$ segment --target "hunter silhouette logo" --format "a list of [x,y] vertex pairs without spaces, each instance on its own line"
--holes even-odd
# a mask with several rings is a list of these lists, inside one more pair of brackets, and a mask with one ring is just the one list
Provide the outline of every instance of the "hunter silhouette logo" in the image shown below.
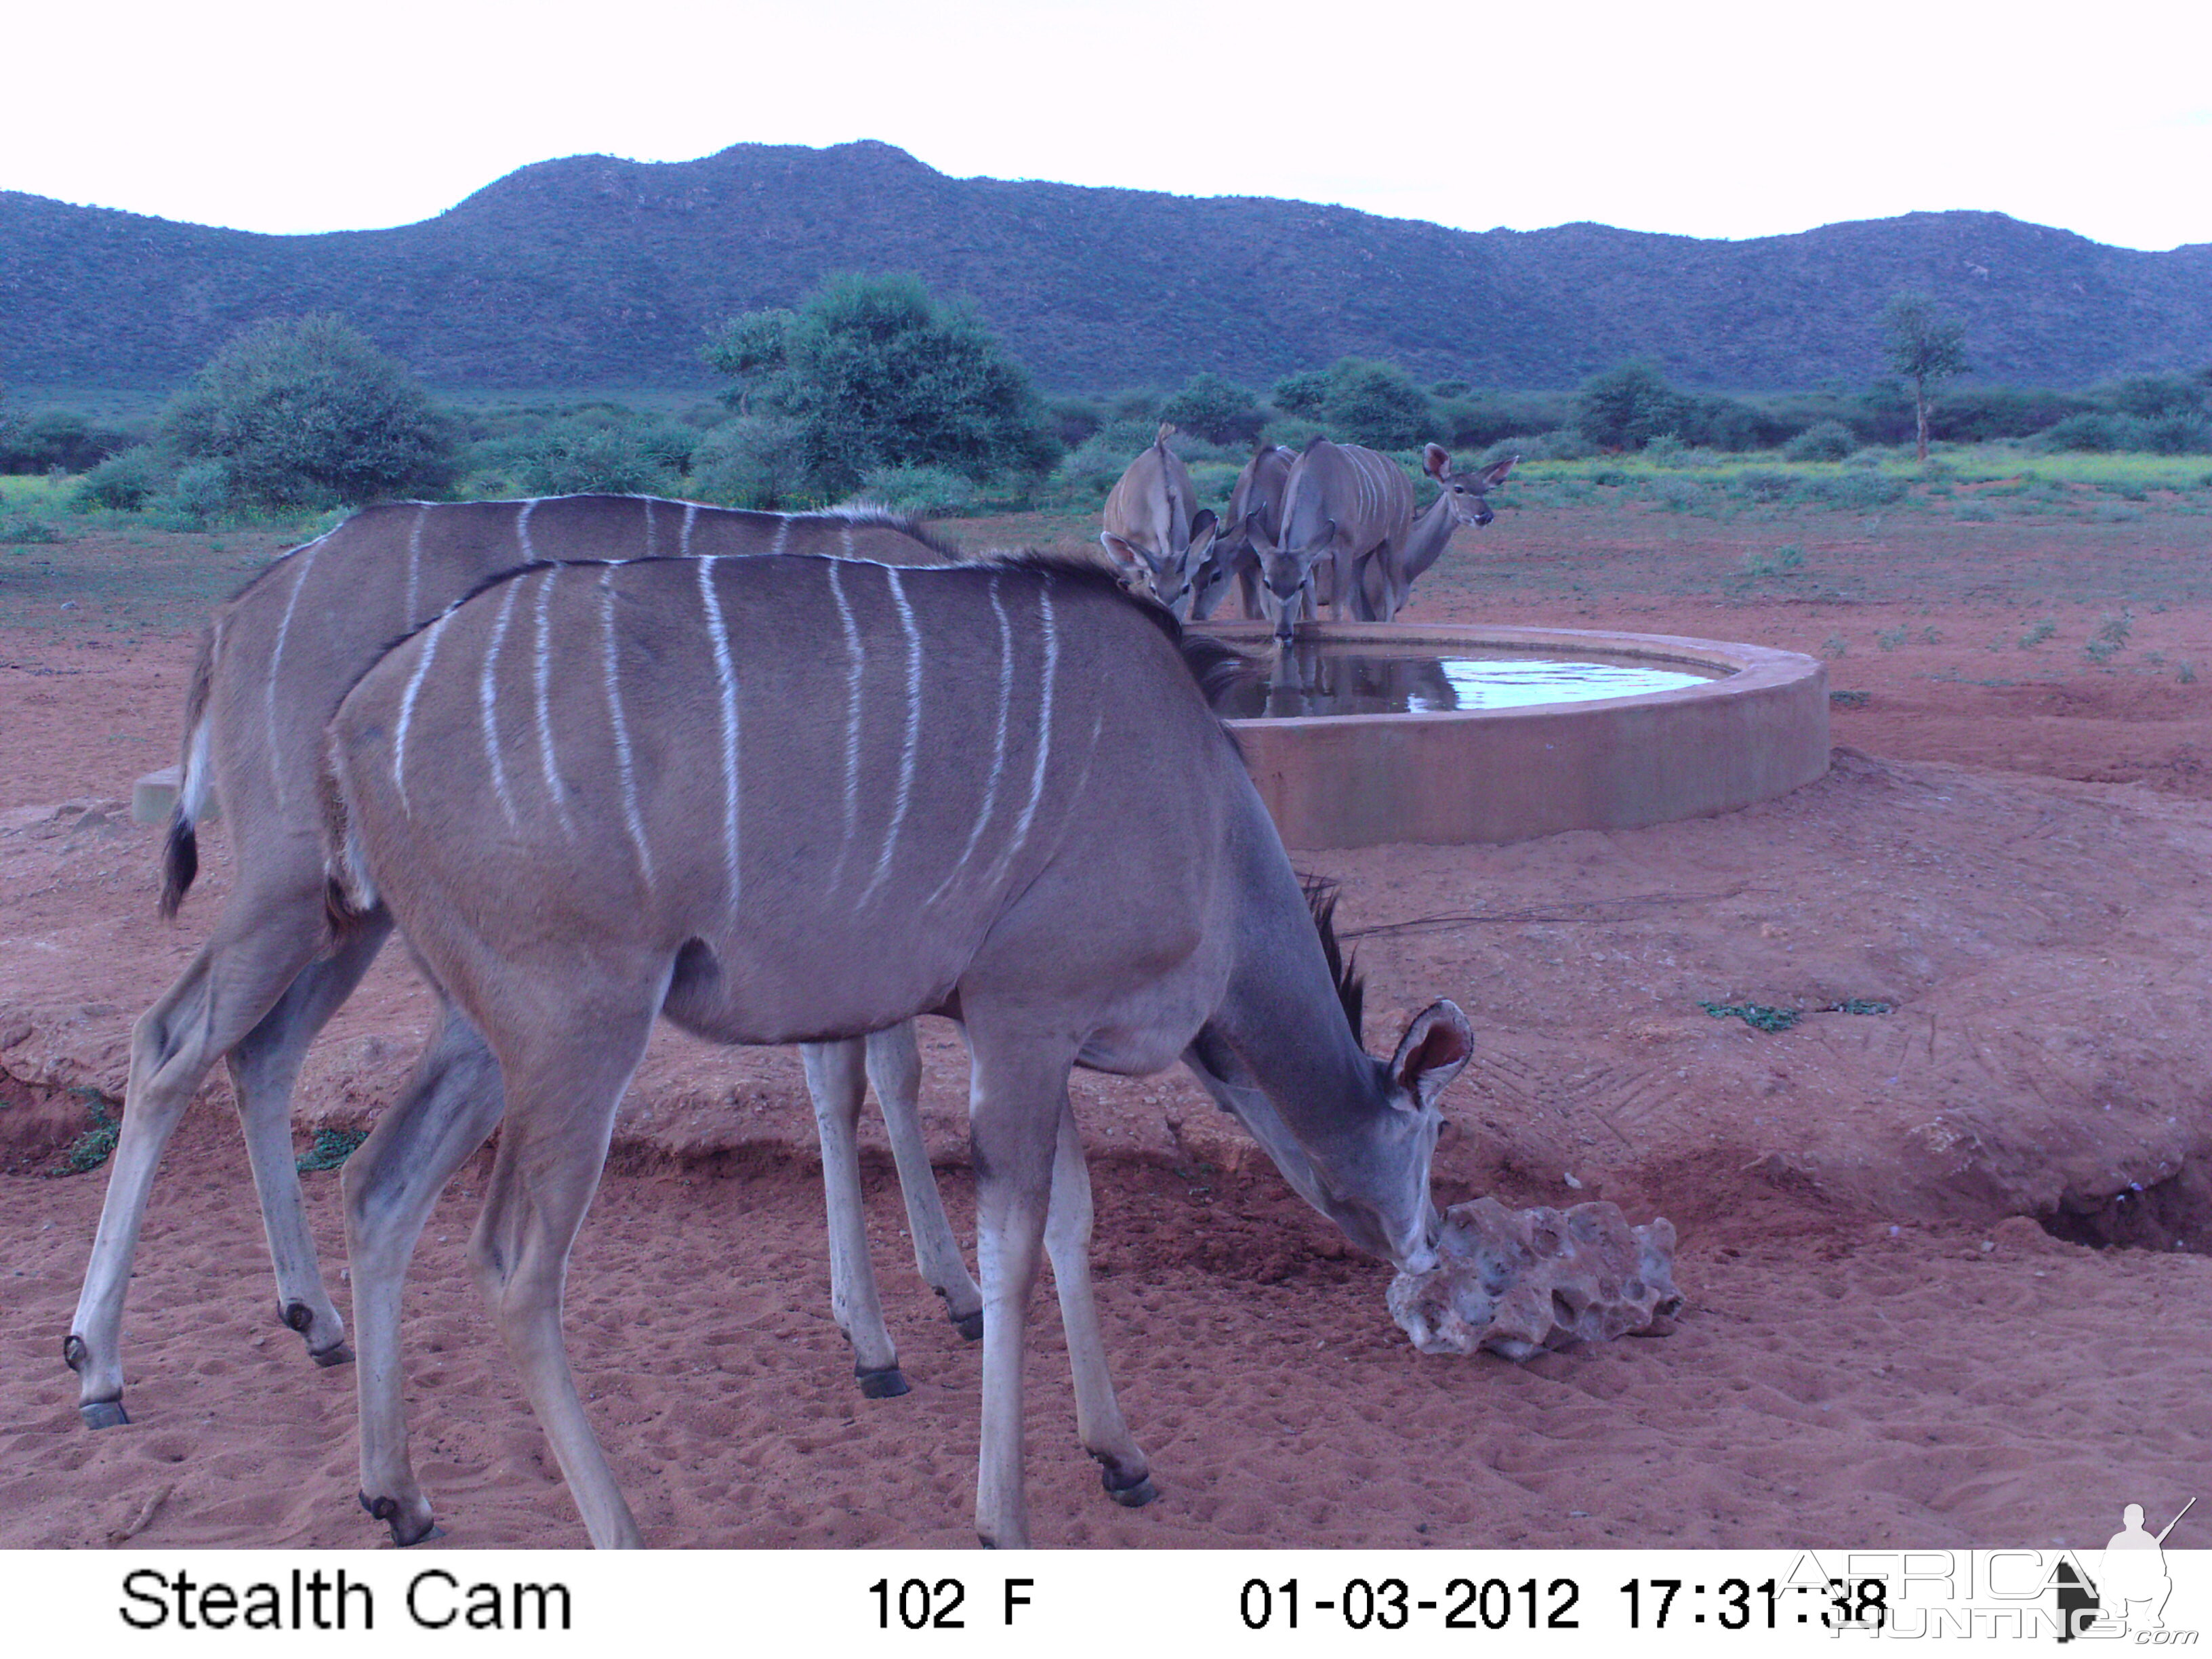
[[2144,1528],[2144,1511],[2140,1504],[2130,1504],[2123,1510],[2123,1528],[2107,1541],[2094,1581],[2086,1583],[2063,1562],[2054,1576],[2063,1627],[2058,1641],[2067,1642],[2088,1631],[2093,1624],[2110,1622],[2112,1634],[2164,1631],[2162,1613],[2172,1589],[2162,1552],[2163,1542],[2197,1501],[2192,1496],[2162,1530],[2154,1536]]

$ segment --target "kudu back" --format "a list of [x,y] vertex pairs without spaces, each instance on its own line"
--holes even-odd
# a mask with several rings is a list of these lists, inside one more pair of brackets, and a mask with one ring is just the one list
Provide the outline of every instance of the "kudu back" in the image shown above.
[[1244,619],[1265,620],[1273,614],[1263,606],[1261,591],[1261,572],[1255,539],[1271,544],[1279,537],[1284,489],[1298,453],[1285,447],[1260,444],[1237,478],[1220,528],[1192,577],[1190,620],[1201,621],[1214,617],[1233,588],[1238,597]]
[[[340,934],[381,905],[499,1058],[507,1115],[470,1257],[594,1543],[641,1541],[587,1419],[562,1346],[559,1297],[568,1251],[600,1175],[614,1111],[657,1016],[724,1043],[832,1040],[933,1011],[962,1022],[971,1057],[970,1121],[985,1323],[977,1527],[986,1543],[1025,1545],[1021,1371],[1027,1309],[1042,1254],[1051,1257],[1075,1382],[1079,1437],[1121,1501],[1150,1497],[1149,1466],[1115,1404],[1089,1275],[1090,1185],[1066,1087],[1073,1065],[1140,1074],[1185,1058],[1218,1101],[1243,1118],[1295,1187],[1364,1249],[1418,1270],[1434,1261],[1428,1182],[1442,1089],[1468,1057],[1467,1022],[1449,1002],[1423,1011],[1387,1063],[1364,1053],[1325,940],[1239,756],[1199,684],[1224,655],[1093,567],[1028,561],[910,570],[825,561],[726,559],[542,566],[502,578],[397,646],[360,680],[329,726],[325,830]],[[395,1322],[362,1309],[397,1306],[404,1256],[363,1236],[355,1261],[364,1501],[407,1540],[432,1523],[407,1453]],[[440,1169],[398,1149],[413,1134],[405,1102],[385,1115],[362,1153],[358,1213],[381,1226],[390,1182],[439,1184]],[[535,676],[529,647],[540,619],[594,648],[551,683]],[[1191,854],[1164,867],[1125,829],[1141,819]]]
[[[279,1316],[325,1364],[349,1359],[343,1324],[325,1286],[305,1216],[290,1137],[290,1092],[307,1048],[378,954],[386,925],[371,918],[325,957],[325,880],[315,790],[324,726],[348,688],[386,647],[498,572],[552,555],[828,554],[897,564],[939,563],[954,556],[907,520],[873,511],[791,515],[727,511],[676,501],[587,495],[516,501],[393,505],[367,509],[274,563],[218,610],[204,639],[188,697],[179,799],[167,836],[161,910],[173,915],[198,868],[197,828],[216,803],[228,828],[234,881],[207,944],[133,1029],[125,1111],[96,1238],[64,1355],[79,1376],[80,1410],[94,1428],[123,1422],[120,1324],[137,1237],[162,1148],[210,1066],[228,1060],[277,1282]],[[902,1391],[861,1242],[852,1131],[865,1061],[853,1050],[809,1054],[833,1225],[833,1298],[868,1393]],[[980,1299],[943,1218],[912,1106],[920,1067],[910,1030],[893,1030],[870,1041],[865,1060],[883,1097],[922,1268],[963,1329],[980,1334]],[[497,1075],[464,1022],[437,1032],[408,1087],[425,1100],[419,1113],[488,1131],[500,1108]],[[570,672],[578,642],[547,628],[515,641],[538,674]]]

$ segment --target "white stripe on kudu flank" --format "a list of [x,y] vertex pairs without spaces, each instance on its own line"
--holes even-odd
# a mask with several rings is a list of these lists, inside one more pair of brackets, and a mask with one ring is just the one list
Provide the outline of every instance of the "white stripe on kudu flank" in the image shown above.
[[409,563],[402,630],[410,631],[416,626],[416,612],[419,588],[419,573],[424,526],[431,508],[428,502],[419,505],[410,534]]
[[393,775],[403,812],[411,816],[404,777],[407,740],[417,695],[434,659],[441,635],[453,613],[449,607],[431,624],[423,636],[423,645],[417,665],[405,689],[394,730]]
[[278,672],[293,617],[301,591],[315,562],[323,538],[319,538],[300,550],[304,554],[283,611],[268,665],[264,684],[264,710],[270,769],[278,807],[281,811],[286,804],[285,770],[277,762],[283,751],[277,739],[276,704]]
[[600,581],[604,675],[627,828],[638,857],[642,878],[649,888],[653,879],[653,870],[636,791],[631,746],[619,692],[617,644],[615,628],[615,594],[611,582],[617,566],[610,564],[603,568]]
[[1040,623],[1044,647],[1038,719],[1038,736],[1028,799],[1015,826],[1013,835],[994,868],[989,886],[1006,873],[1025,843],[1042,797],[1050,749],[1058,647],[1051,598],[1051,577],[1048,572],[1039,585]]
[[725,830],[729,910],[735,915],[740,895],[738,764],[739,761],[738,690],[714,582],[720,560],[709,558],[698,561],[700,592],[714,657],[721,700],[726,821]]
[[548,796],[558,813],[565,834],[574,839],[574,829],[558,778],[550,716],[550,673],[551,659],[548,606],[555,582],[562,568],[556,564],[548,569],[537,600],[534,676],[535,712],[544,781]]
[[518,544],[525,562],[535,562],[537,558],[529,534],[529,521],[539,503],[538,498],[532,498],[524,503],[518,516],[517,524]]
[[895,567],[883,566],[889,590],[896,608],[907,642],[908,705],[903,736],[900,768],[892,813],[876,872],[858,902],[865,904],[885,879],[909,805],[918,747],[921,705],[921,643],[909,602],[904,593],[901,572]]
[[842,590],[841,562],[828,559],[823,562],[841,618],[849,659],[844,797],[844,831],[838,856],[828,884],[834,891],[842,875],[856,830],[859,787],[862,693],[865,659],[853,614]]
[[492,782],[509,828],[519,828],[519,819],[507,786],[499,741],[495,699],[496,663],[521,583],[509,580],[488,641],[479,683],[479,706],[487,760]]
[[653,510],[655,503],[652,498],[645,498],[643,504],[645,534],[644,556],[650,558],[656,556],[656,530]]
[[770,549],[771,556],[781,556],[784,554],[792,526],[792,518],[787,514],[780,516],[777,531]]
[[988,593],[998,626],[1000,656],[1000,690],[991,766],[981,802],[968,841],[940,884],[924,902],[925,909],[937,903],[972,859],[994,812],[1005,762],[1009,729],[1013,672],[1011,624],[1000,598],[1000,573],[993,569],[988,578]]
[[699,507],[696,503],[686,502],[684,506],[679,545],[681,556],[690,556],[694,528]]

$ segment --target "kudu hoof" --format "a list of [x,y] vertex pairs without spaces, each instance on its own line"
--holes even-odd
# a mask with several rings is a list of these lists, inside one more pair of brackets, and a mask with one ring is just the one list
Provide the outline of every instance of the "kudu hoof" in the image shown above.
[[886,1399],[902,1396],[910,1392],[909,1386],[897,1365],[894,1365],[873,1370],[855,1367],[855,1376],[863,1395],[870,1399]]
[[352,1364],[356,1358],[354,1352],[347,1343],[341,1341],[322,1351],[310,1351],[309,1356],[317,1366],[327,1369]]
[[965,1316],[948,1315],[951,1322],[962,1336],[969,1342],[981,1341],[984,1333],[984,1316],[981,1310],[975,1312]]
[[1101,1480],[1107,1495],[1116,1504],[1127,1508],[1142,1507],[1154,1501],[1158,1496],[1158,1490],[1148,1473],[1137,1474],[1133,1479],[1119,1474],[1110,1468],[1102,1469]]
[[81,1403],[78,1408],[82,1418],[88,1429],[98,1430],[127,1425],[130,1420],[119,1399]]
[[374,1518],[386,1522],[396,1547],[405,1548],[442,1535],[444,1531],[426,1516],[418,1529],[405,1525],[400,1506],[390,1498],[370,1498],[364,1492],[356,1494],[362,1507]]

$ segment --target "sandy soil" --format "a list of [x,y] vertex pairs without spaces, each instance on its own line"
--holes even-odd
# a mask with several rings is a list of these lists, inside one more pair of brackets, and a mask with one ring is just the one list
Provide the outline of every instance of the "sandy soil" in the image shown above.
[[[1841,745],[1830,776],[1785,799],[1717,819],[1489,848],[1385,848],[1302,860],[1344,884],[1341,921],[1370,975],[1370,1048],[1437,994],[1468,1009],[1480,1054],[1449,1098],[1437,1196],[1560,1204],[1599,1195],[1678,1224],[1687,1308],[1673,1334],[1508,1362],[1416,1355],[1383,1310],[1387,1269],[1352,1255],[1181,1078],[1078,1080],[1100,1202],[1101,1297],[1118,1382],[1164,1495],[1141,1512],[1114,1508],[1076,1445],[1057,1330],[1041,1302],[1031,1398],[1031,1501],[1040,1543],[1077,1546],[2094,1545],[2127,1500],[2167,1515],[2201,1485],[2212,1437],[2199,1361],[2212,1311],[2212,1008],[2205,981],[2212,830],[2212,592],[2202,519],[1943,525],[1816,515],[1785,526],[1572,509],[1513,514],[1458,544],[1419,599],[1422,616],[1705,635],[1827,653]],[[170,759],[201,588],[179,575],[152,599],[127,582],[66,616],[57,591],[0,589],[0,1546],[373,1544],[383,1532],[355,1509],[350,1374],[316,1370],[279,1327],[225,1081],[211,1080],[171,1152],[144,1236],[127,1328],[129,1429],[85,1431],[58,1356],[100,1198],[100,1180],[49,1174],[122,1080],[129,1022],[188,958],[228,887],[221,832],[178,924],[152,915],[153,832],[121,821],[130,779]],[[871,1164],[876,1255],[913,1395],[864,1401],[830,1317],[811,1125],[795,1056],[708,1048],[664,1032],[625,1105],[614,1165],[576,1253],[568,1328],[602,1435],[651,1540],[667,1545],[960,1545],[970,1539],[978,1361],[908,1271],[888,1164]],[[582,1534],[460,1261],[482,1171],[471,1166],[431,1222],[411,1286],[410,1338],[418,1464],[456,1546],[577,1544]],[[428,1004],[395,952],[331,1026],[301,1082],[302,1126],[364,1123],[410,1064]],[[957,1041],[928,1030],[926,1117],[957,1219],[967,1224]],[[307,1178],[327,1273],[343,1274],[335,1175]],[[1806,1010],[1779,1034],[1705,1012],[1704,1001]],[[1781,574],[1744,574],[1781,541],[1803,556]],[[2100,661],[2082,648],[2124,611],[2125,638]]]

